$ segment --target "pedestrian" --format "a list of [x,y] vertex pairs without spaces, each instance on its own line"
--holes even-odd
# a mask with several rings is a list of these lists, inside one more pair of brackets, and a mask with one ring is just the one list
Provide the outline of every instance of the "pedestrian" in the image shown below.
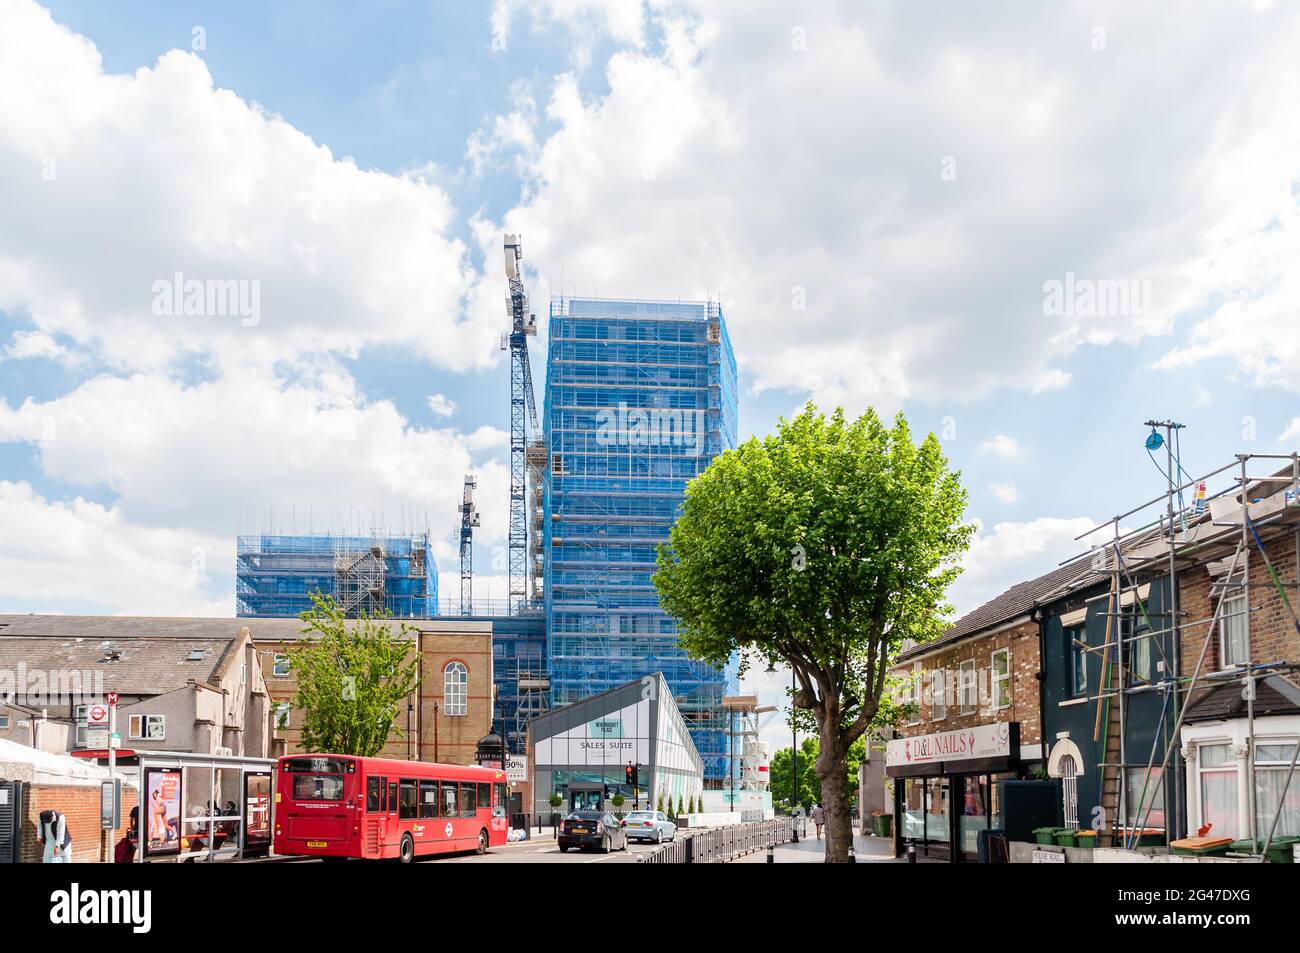
[[70,863],[72,839],[64,815],[58,810],[50,809],[41,812],[39,816],[39,824],[38,839],[42,847],[42,863]]
[[822,831],[825,819],[825,812],[820,802],[815,802],[810,815],[816,828],[816,835],[818,840],[822,839]]

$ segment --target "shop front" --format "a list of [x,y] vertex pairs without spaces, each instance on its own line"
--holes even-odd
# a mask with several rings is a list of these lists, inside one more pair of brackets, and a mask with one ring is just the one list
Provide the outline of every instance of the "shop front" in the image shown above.
[[909,843],[915,844],[918,854],[957,862],[977,860],[979,848],[979,831],[1000,828],[1001,816],[997,782],[1022,778],[1018,722],[1001,722],[970,728],[889,740],[886,751],[886,774],[894,787],[895,855],[901,855]]

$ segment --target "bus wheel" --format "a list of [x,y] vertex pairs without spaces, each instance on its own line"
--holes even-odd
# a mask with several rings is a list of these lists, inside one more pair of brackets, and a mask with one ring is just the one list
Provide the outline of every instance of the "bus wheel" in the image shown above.
[[406,833],[401,840],[399,850],[399,859],[401,863],[406,864],[411,863],[414,857],[414,845],[412,837]]
[[476,853],[480,855],[484,854],[487,852],[489,845],[489,839],[487,829],[481,829],[478,838]]

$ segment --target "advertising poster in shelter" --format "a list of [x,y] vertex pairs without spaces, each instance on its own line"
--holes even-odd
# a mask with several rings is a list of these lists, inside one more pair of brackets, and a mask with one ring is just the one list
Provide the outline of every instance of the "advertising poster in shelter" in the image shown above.
[[155,768],[146,770],[144,817],[147,833],[145,841],[145,856],[151,856],[179,853],[181,847],[180,834],[182,795],[182,771],[175,768]]

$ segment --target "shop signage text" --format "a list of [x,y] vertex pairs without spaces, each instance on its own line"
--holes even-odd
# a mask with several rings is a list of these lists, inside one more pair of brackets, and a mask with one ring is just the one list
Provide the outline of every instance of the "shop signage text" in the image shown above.
[[888,741],[886,753],[886,766],[893,766],[945,762],[961,760],[1006,757],[1012,755],[1008,723],[999,723]]

